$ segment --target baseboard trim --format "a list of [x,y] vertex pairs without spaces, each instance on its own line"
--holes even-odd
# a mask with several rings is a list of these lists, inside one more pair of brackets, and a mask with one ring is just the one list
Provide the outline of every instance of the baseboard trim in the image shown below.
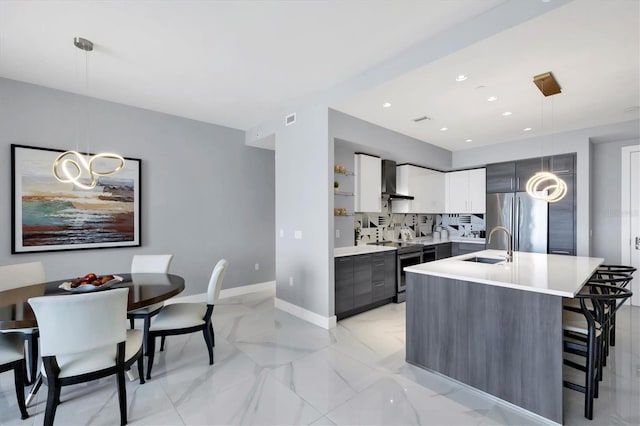
[[335,328],[337,323],[336,315],[329,317],[325,317],[316,313],[285,301],[276,297],[274,303],[275,307],[281,310],[304,320],[322,328],[327,329]]
[[[275,281],[270,281],[266,282],[258,283],[221,290],[219,296],[220,299],[243,295],[261,291],[271,290],[275,290]],[[207,292],[185,296],[180,296],[172,298],[165,302],[166,304],[179,303],[202,303],[207,301]]]
[[220,291],[219,298],[225,298],[243,295],[256,292],[270,290],[275,290],[276,282],[274,281],[267,281],[269,282],[264,282],[231,288],[227,289],[223,289]]

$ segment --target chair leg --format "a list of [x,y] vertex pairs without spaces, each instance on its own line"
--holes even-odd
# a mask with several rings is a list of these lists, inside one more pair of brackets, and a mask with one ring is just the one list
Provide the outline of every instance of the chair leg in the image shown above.
[[144,317],[143,340],[143,346],[144,354],[148,356],[147,347],[147,341],[149,333],[150,323],[150,317],[151,316],[147,315]]
[[144,374],[144,369],[143,362],[144,356],[142,355],[138,358],[137,363],[137,365],[139,377],[140,384],[144,384],[145,383]]
[[590,420],[593,419],[594,387],[597,377],[595,377],[594,371],[596,363],[596,339],[594,335],[596,333],[589,333],[588,340],[586,368],[585,397],[585,417]]
[[18,405],[21,413],[21,420],[27,419],[29,415],[26,409],[25,398],[24,393],[26,370],[26,364],[24,360],[17,362],[14,369],[14,377],[15,387]]
[[215,335],[214,330],[211,322],[209,325],[210,335],[211,333],[212,343],[213,347],[215,347]]
[[59,399],[60,390],[54,379],[48,381],[48,393],[46,407],[45,411],[44,426],[53,426],[54,419]]
[[162,337],[161,335],[161,345],[160,350],[161,352],[164,351],[165,341],[165,337],[167,337],[163,335]]
[[213,349],[211,336],[209,328],[206,325],[203,331],[204,338],[207,346],[208,351],[209,355],[209,363],[211,366],[214,362],[213,353]]
[[147,369],[146,380],[150,380],[151,376],[151,372],[153,364],[155,352],[155,336],[150,334],[149,338],[148,339],[148,350]]
[[127,404],[126,395],[125,376],[124,369],[122,368],[117,371],[117,381],[119,404],[121,425],[127,425]]
[[615,346],[616,326],[616,316],[614,313],[611,319],[611,327],[609,340],[610,346]]

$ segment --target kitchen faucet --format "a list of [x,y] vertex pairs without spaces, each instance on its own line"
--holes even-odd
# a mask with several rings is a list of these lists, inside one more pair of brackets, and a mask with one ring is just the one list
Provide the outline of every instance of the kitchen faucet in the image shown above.
[[492,235],[496,231],[501,230],[507,233],[508,237],[507,262],[512,262],[513,260],[512,240],[512,236],[510,231],[506,228],[502,226],[495,226],[490,232],[487,243],[490,244]]

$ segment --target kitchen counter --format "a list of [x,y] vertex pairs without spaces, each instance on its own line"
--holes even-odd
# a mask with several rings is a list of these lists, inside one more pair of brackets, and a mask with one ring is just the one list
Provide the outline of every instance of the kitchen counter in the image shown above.
[[565,297],[574,297],[580,290],[595,270],[605,260],[601,258],[596,258],[521,252],[513,252],[513,263],[503,261],[497,264],[488,264],[471,262],[462,260],[472,257],[505,258],[505,252],[497,250],[486,250],[478,252],[444,259],[405,268],[406,272],[436,276],[440,277],[473,282]]
[[563,344],[562,311],[563,297],[574,297],[604,259],[595,258],[515,252],[511,263],[502,260],[496,265],[463,261],[474,256],[498,259],[504,259],[505,251],[485,250],[404,268],[407,276],[406,305],[406,360],[411,364],[437,372],[518,406],[546,419],[559,424],[563,423]]
[[334,257],[339,257],[357,255],[388,251],[394,251],[397,249],[394,247],[371,245],[360,245],[358,246],[354,246],[335,248],[334,251]]

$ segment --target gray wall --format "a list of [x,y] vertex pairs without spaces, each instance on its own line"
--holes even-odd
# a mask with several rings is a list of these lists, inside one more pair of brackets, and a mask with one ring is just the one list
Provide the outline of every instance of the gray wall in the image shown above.
[[[0,176],[0,225],[0,265],[42,260],[49,280],[83,275],[91,271],[98,273],[127,272],[134,254],[173,253],[174,258],[170,271],[186,277],[185,295],[205,292],[214,263],[220,258],[227,258],[231,263],[222,288],[227,288],[273,280],[275,276],[274,233],[274,152],[245,146],[243,131],[185,119],[0,78],[0,164],[4,171]],[[78,125],[75,114],[78,107],[87,108],[90,125],[80,125],[81,134],[88,129],[90,151],[115,151],[125,156],[142,159],[142,247],[11,255],[10,143],[65,149],[75,148]],[[83,138],[79,149],[87,149]],[[253,267],[257,262],[260,266],[259,272]]]
[[592,220],[594,224],[592,240],[592,256],[605,258],[607,263],[619,264],[621,260],[621,236],[620,232],[621,226],[621,147],[640,144],[640,138],[622,141],[593,144],[592,172],[594,177],[592,181],[592,193],[593,201],[591,213]]
[[329,109],[329,137],[349,143],[354,151],[361,151],[373,155],[378,155],[385,159],[390,159],[400,163],[410,163],[441,170],[447,170],[451,168],[452,158],[452,152],[419,140],[340,112]]
[[[333,198],[333,166],[333,144],[328,144],[328,115],[326,105],[318,105],[297,111],[297,122],[289,126],[280,125],[276,132],[275,173],[276,189],[276,298],[328,318],[334,314],[333,297],[333,248],[326,234],[330,232],[330,197]],[[295,239],[295,231],[301,232],[301,239]],[[278,123],[284,123],[284,115],[282,120]]]

